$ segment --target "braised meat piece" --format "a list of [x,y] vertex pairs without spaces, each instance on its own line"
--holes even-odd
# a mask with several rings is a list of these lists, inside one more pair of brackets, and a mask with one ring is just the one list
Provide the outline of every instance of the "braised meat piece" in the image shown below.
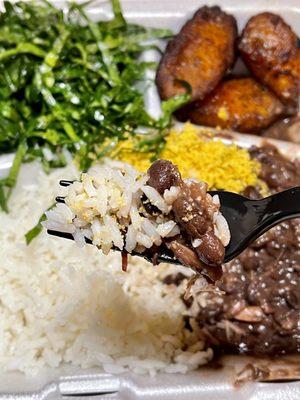
[[214,282],[220,279],[222,275],[222,270],[219,266],[218,268],[206,265],[200,260],[199,261],[198,255],[194,249],[188,246],[184,239],[181,237],[177,237],[177,238],[167,243],[167,247],[172,251],[174,255],[182,264],[190,267],[196,272],[206,276],[208,278],[213,282]]
[[225,13],[218,7],[205,7],[201,8],[196,12],[191,20],[187,21],[180,31],[168,44],[165,52],[161,60],[157,71],[156,82],[160,96],[164,100],[176,95],[186,93],[186,82],[192,90],[192,100],[202,99],[215,88],[227,71],[233,64],[235,57],[235,43],[237,36],[237,26],[234,17]]

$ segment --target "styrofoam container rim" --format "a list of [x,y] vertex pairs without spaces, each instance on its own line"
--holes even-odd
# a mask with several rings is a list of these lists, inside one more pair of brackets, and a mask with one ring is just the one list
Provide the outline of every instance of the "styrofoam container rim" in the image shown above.
[[[81,370],[75,367],[63,367],[57,370],[42,371],[37,377],[26,377],[19,373],[0,374],[0,400],[18,400],[61,399],[73,395],[78,399],[91,395],[97,398],[114,399],[128,399],[197,400],[229,400],[300,400],[300,382],[278,383],[279,384],[253,382],[234,389],[232,382],[232,374],[236,365],[245,361],[241,358],[229,357],[226,368],[222,370],[215,370],[204,368],[185,375],[172,375],[160,374],[153,378],[146,376],[139,376],[132,374],[115,375],[105,374],[98,369],[88,370]],[[300,0],[245,0],[241,1],[231,0],[189,0],[185,1],[171,0],[121,0],[126,18],[132,21],[150,26],[167,27],[177,31],[184,21],[199,7],[203,5],[220,5],[225,11],[235,14],[240,29],[249,17],[259,12],[267,10],[281,14],[300,37]],[[261,146],[267,141],[273,143],[284,154],[291,159],[300,157],[300,145],[275,140],[271,140],[252,135],[244,135],[230,132],[226,132],[227,137],[222,140],[233,141],[244,148],[253,145]],[[110,11],[106,1],[97,0],[89,6],[91,18],[110,16]],[[146,102],[150,111],[154,114],[159,114],[157,92],[152,89],[147,95]],[[5,176],[12,163],[13,154],[0,156],[0,178]],[[66,1],[58,0],[52,2],[62,8]]]

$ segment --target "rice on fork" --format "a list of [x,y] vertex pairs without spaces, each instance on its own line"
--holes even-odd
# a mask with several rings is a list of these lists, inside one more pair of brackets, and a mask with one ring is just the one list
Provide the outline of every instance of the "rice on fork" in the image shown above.
[[[207,191],[207,184],[193,179],[182,179],[177,167],[167,160],[158,160],[153,163],[146,174],[141,174],[127,163],[106,159],[103,163],[92,167],[87,173],[82,173],[80,181],[73,182],[68,188],[64,203],[57,204],[52,210],[46,212],[47,219],[43,224],[46,229],[71,234],[79,246],[84,246],[87,239],[106,254],[113,249],[119,250],[124,254],[150,254],[155,265],[157,252],[167,248],[182,264],[204,273],[222,264],[226,247],[231,239],[227,222],[220,212],[220,204],[218,196],[211,196]],[[213,267],[205,269],[204,265]]]

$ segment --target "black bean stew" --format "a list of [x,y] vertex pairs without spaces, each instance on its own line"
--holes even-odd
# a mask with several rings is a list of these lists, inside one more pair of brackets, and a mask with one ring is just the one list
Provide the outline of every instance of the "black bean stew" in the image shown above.
[[[197,320],[207,334],[208,341],[213,345],[225,351],[251,354],[256,355],[262,354],[275,355],[300,352],[300,225],[299,220],[292,220],[278,225],[260,238],[238,258],[223,267],[223,275],[220,281],[215,284],[219,290],[208,291],[199,308]],[[266,183],[272,192],[278,192],[293,186],[300,186],[300,170],[298,162],[292,163],[279,154],[275,147],[267,145],[261,148],[252,148],[250,152],[252,157],[260,161],[262,165],[261,177]],[[254,197],[258,197],[258,191],[253,188],[248,188],[246,194]]]

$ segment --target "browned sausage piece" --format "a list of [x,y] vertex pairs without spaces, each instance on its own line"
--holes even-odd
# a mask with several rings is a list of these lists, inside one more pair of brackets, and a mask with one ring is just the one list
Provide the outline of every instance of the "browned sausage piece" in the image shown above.
[[281,17],[275,14],[265,12],[252,17],[248,22],[242,34],[239,44],[239,49],[242,57],[245,63],[253,74],[264,84],[268,86],[281,100],[289,104],[297,105],[300,92],[300,51],[297,47],[297,36]]
[[225,13],[218,7],[205,7],[199,9],[195,14],[192,19],[185,24],[179,33],[168,44],[157,71],[156,82],[161,98],[164,100],[179,94],[185,93],[186,89],[181,81],[187,82],[192,89],[192,99],[203,99],[220,81],[228,69],[232,66],[235,57],[234,46],[237,35],[237,27],[234,17]]
[[278,98],[270,91],[251,78],[237,78],[222,82],[202,103],[198,101],[185,107],[176,114],[180,120],[189,120],[194,123],[214,127],[218,127],[243,132],[259,132],[284,115],[284,107]]

